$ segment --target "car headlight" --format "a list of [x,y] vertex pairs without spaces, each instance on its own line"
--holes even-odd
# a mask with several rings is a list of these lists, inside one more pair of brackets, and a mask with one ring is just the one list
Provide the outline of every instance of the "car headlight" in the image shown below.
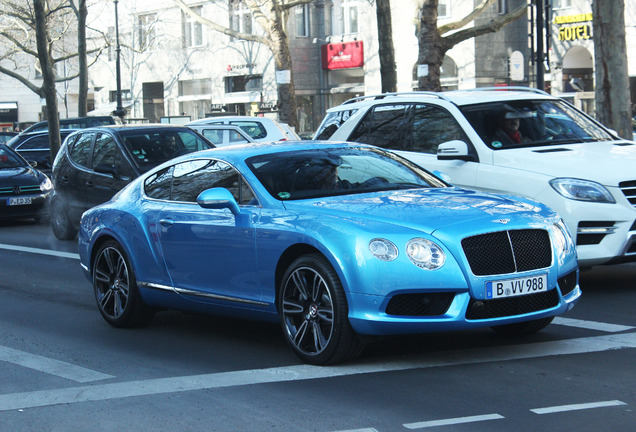
[[581,179],[569,178],[557,178],[550,180],[550,184],[558,193],[566,198],[574,200],[583,201],[605,203],[615,203],[615,200],[611,194],[605,187],[598,183]]
[[51,190],[53,187],[51,180],[47,177],[42,181],[40,185],[40,189],[42,192],[46,192]]
[[552,231],[553,235],[552,237],[554,241],[557,250],[558,256],[561,260],[566,254],[574,251],[574,242],[568,229],[563,220],[559,220],[558,222],[553,225]]
[[416,238],[409,241],[406,246],[406,253],[410,260],[417,266],[424,269],[433,270],[441,267],[445,261],[445,255],[441,247],[431,241],[420,238]]
[[369,241],[369,249],[372,255],[379,259],[383,261],[391,261],[395,260],[398,256],[398,250],[396,246],[390,241],[385,239],[377,238]]

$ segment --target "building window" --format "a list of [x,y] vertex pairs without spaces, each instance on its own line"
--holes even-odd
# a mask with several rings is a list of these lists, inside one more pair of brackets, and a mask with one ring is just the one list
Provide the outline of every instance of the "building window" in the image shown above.
[[[123,89],[122,88],[121,93],[122,100],[131,100],[131,91],[128,89]],[[112,102],[117,102],[117,92],[116,90],[112,90],[110,91],[109,92],[109,101]]]
[[438,18],[448,18],[451,16],[450,11],[450,7],[449,0],[439,0],[437,12],[438,12]]
[[504,14],[508,13],[508,0],[498,0],[498,13],[500,14]]
[[179,88],[178,90],[179,96],[191,96],[204,95],[212,93],[212,83],[210,79],[194,79],[192,80],[187,80],[179,81]]
[[245,76],[233,76],[225,77],[225,89],[226,93],[240,92],[249,91],[262,91],[263,88],[262,83],[262,76],[258,75],[249,75]]
[[309,17],[309,5],[307,4],[306,4],[295,7],[295,12],[296,32],[296,36],[305,37],[310,36]]
[[570,8],[571,6],[571,0],[552,0],[552,8],[555,9],[563,9]]
[[152,14],[146,14],[138,16],[138,37],[139,49],[144,50],[154,48],[155,44],[156,36],[156,27],[157,17],[154,13]]
[[[183,41],[183,46],[187,48],[188,47],[203,46],[203,33],[202,24],[196,21],[189,15],[182,12]],[[201,15],[202,11],[202,6],[194,7],[191,8],[196,14]]]
[[351,34],[359,32],[359,19],[358,0],[340,0],[339,2],[336,0],[334,3],[334,17],[333,21],[334,29],[334,34]]
[[[238,32],[252,34],[253,32],[253,20],[251,11],[245,4],[243,0],[229,0],[229,10],[230,28]],[[231,39],[235,41],[235,38]]]

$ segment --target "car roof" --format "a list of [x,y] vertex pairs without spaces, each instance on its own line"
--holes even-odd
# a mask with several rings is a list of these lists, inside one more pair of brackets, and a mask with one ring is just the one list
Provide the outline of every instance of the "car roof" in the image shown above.
[[106,130],[119,132],[120,131],[131,131],[138,130],[136,131],[150,130],[165,129],[184,130],[193,131],[190,129],[183,125],[172,124],[154,123],[146,123],[142,124],[113,125],[96,126],[87,128],[79,129],[75,131],[88,132],[86,131]]
[[357,97],[346,101],[340,105],[330,109],[327,111],[337,111],[360,108],[383,103],[392,103],[397,102],[442,100],[460,106],[491,102],[498,102],[515,100],[542,99],[555,99],[555,97],[547,93],[540,90],[527,87],[493,87],[489,88],[481,88],[465,90],[458,90],[442,92],[421,92],[417,91],[411,92],[389,93]]
[[274,120],[266,117],[244,116],[215,116],[211,117],[208,117],[201,119],[196,120],[186,123],[186,126],[193,125],[203,125],[214,122],[237,121],[258,121],[265,122],[278,123]]

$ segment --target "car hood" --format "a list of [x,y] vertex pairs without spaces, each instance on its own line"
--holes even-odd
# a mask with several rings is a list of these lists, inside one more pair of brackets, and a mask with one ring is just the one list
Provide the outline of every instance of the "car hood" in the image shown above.
[[28,185],[39,184],[39,174],[34,170],[28,167],[23,166],[12,168],[0,169],[0,183],[6,186],[19,185]]
[[584,179],[595,181],[607,186],[616,187],[619,182],[636,179],[636,173],[633,169],[636,165],[636,143],[625,141],[612,141],[610,142],[600,142],[576,144],[569,144],[528,148],[501,150],[494,152],[493,159],[494,165],[544,174],[553,177],[568,177]]
[[[323,215],[346,219],[362,224],[373,221],[396,226],[406,227],[431,234],[436,230],[454,227],[465,236],[473,232],[483,232],[483,224],[490,225],[495,232],[495,224],[505,224],[509,229],[537,225],[545,226],[547,220],[556,215],[546,207],[532,201],[456,188],[441,188],[439,189],[417,189],[402,191],[393,191],[354,195],[346,195],[321,199],[286,202],[286,207],[292,211],[296,210],[306,214],[311,214],[313,218],[319,218]],[[329,219],[322,219],[321,223],[330,224]]]

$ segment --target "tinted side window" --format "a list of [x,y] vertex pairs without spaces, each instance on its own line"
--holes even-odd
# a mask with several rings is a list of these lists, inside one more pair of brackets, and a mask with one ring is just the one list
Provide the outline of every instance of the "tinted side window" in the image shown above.
[[254,196],[250,188],[235,169],[226,163],[218,161],[203,159],[205,160],[194,160],[185,162],[175,165],[173,175],[172,196],[172,200],[184,202],[196,202],[196,199],[200,193],[209,188],[220,187],[228,189],[240,205],[250,203]]
[[102,133],[97,135],[97,136],[93,153],[93,163],[92,165],[94,169],[100,165],[104,165],[111,168],[116,168],[120,176],[125,176],[129,177],[133,175],[133,171],[127,160],[125,159],[116,143],[110,135]]
[[330,138],[339,128],[345,122],[358,110],[345,110],[330,113],[329,112],[323,121],[316,135],[316,140],[326,140]]
[[151,198],[162,200],[169,200],[171,195],[172,177],[172,173],[173,167],[168,167],[154,174],[146,179],[144,185],[145,194]]
[[69,151],[70,158],[76,163],[82,166],[87,167],[89,166],[89,162],[91,147],[92,142],[95,135],[94,133],[87,133],[81,135],[75,142],[72,146]]
[[261,139],[267,137],[267,132],[264,126],[260,122],[248,121],[230,121],[229,124],[240,127],[242,129],[251,137],[254,139]]
[[414,151],[433,154],[437,152],[438,144],[455,139],[468,140],[463,131],[452,115],[444,109],[438,106],[422,104],[400,104],[398,105],[382,105],[374,107],[362,120],[349,138],[348,140],[376,145],[388,149]]
[[17,149],[21,151],[26,150],[46,150],[50,148],[48,136],[39,136],[28,140],[19,145]]

